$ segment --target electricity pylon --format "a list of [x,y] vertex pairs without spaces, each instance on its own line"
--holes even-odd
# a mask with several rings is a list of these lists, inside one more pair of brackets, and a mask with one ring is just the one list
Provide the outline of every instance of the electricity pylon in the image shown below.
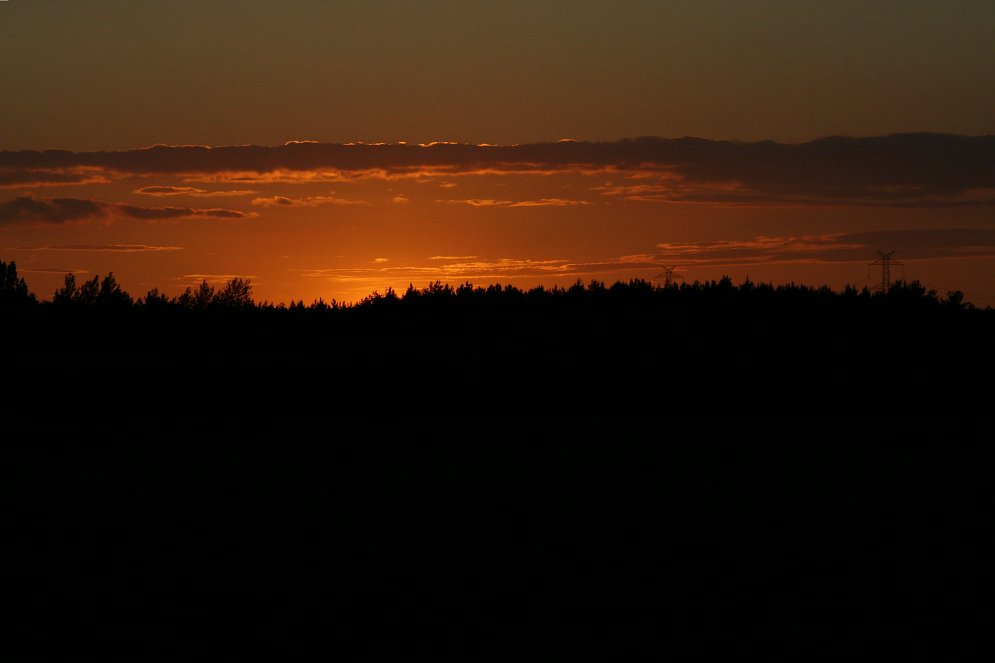
[[887,293],[890,289],[891,285],[890,272],[890,266],[893,265],[904,267],[904,264],[891,258],[895,254],[895,250],[885,253],[878,250],[879,260],[869,263],[869,267],[881,265],[882,271],[881,281],[878,287],[882,293]]
[[654,277],[654,281],[658,282],[662,279],[664,288],[668,288],[674,286],[677,280],[684,281],[684,275],[675,272],[676,265],[669,266],[661,265],[661,266],[664,271]]

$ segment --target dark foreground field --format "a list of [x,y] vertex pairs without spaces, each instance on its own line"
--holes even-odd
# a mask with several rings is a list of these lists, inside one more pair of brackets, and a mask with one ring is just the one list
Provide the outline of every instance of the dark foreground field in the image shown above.
[[3,311],[3,402],[9,603],[17,616],[7,629],[39,658],[65,651],[146,658],[356,659],[382,655],[457,659],[592,656],[603,658],[740,659],[751,653],[805,660],[965,655],[990,626],[990,613],[977,609],[991,575],[983,543],[989,528],[995,315],[900,284],[887,295],[721,283],[657,290],[643,283],[537,292],[436,287],[349,307],[36,305]]

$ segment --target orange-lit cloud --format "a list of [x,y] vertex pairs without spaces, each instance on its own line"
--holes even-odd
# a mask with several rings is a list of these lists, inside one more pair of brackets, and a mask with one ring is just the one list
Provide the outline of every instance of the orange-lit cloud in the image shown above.
[[263,207],[315,207],[323,205],[371,205],[368,201],[363,200],[347,199],[330,196],[313,196],[301,198],[292,198],[283,196],[258,197],[251,201],[251,205]]
[[192,187],[160,186],[145,186],[134,191],[136,194],[159,197],[185,196],[206,198],[209,197],[238,197],[252,195],[259,192],[252,190],[208,191],[200,188]]
[[647,184],[592,187],[592,190],[610,199],[615,198],[631,202],[651,203],[750,206],[748,205],[879,207],[966,207],[982,205],[995,205],[995,191],[988,189],[974,189],[955,192],[929,192],[913,187],[869,187],[820,193],[801,189],[774,192],[750,188],[738,182],[695,182],[664,176],[662,184]]
[[762,236],[747,240],[731,240],[659,244],[658,248],[662,251],[658,259],[698,265],[742,265],[781,262],[827,262],[866,261],[880,246],[899,250],[904,259],[962,258],[984,256],[995,256],[995,230],[958,228],[914,229],[833,234],[814,236]]
[[587,205],[591,204],[589,201],[554,198],[546,198],[542,199],[517,201],[488,199],[456,199],[436,200],[437,203],[448,205],[464,205],[472,207],[507,207],[511,208],[522,207],[558,207],[582,205]]
[[18,268],[18,272],[38,274],[55,274],[64,275],[68,273],[79,274],[84,274],[91,273],[88,269],[71,268],[49,267],[21,267],[19,264]]
[[376,267],[333,267],[295,270],[303,276],[338,282],[368,283],[378,278],[395,281],[408,280],[415,282],[438,279],[453,281],[464,281],[468,280],[481,282],[499,280],[530,279],[545,277],[569,280],[597,275],[603,273],[630,270],[642,270],[657,267],[653,261],[636,261],[632,259],[615,259],[597,262],[576,262],[563,259],[525,259],[511,258],[485,259],[474,256],[457,257],[433,256],[429,260],[440,261],[446,264],[409,264],[386,265],[387,259],[377,259],[373,261]]
[[74,252],[98,252],[121,253],[156,252],[184,250],[184,247],[176,246],[167,246],[140,244],[106,244],[102,245],[78,244],[60,244],[56,245],[45,245],[33,247],[20,247],[14,250],[35,251]]
[[254,214],[231,209],[217,208],[162,207],[142,207],[118,203],[113,203],[108,206],[112,213],[116,211],[125,217],[148,220],[156,220],[190,218],[237,219],[251,218]]
[[77,167],[53,171],[28,169],[24,170],[0,170],[0,188],[31,188],[53,186],[107,184],[112,180],[98,167]]
[[507,207],[513,205],[514,201],[506,200],[482,199],[452,199],[450,200],[437,200],[437,203],[449,205],[464,205],[472,207]]
[[34,222],[39,221],[53,223],[88,219],[106,216],[106,207],[97,201],[86,199],[66,198],[38,199],[31,196],[21,196],[0,205],[0,225],[19,222]]
[[348,171],[325,169],[277,169],[264,171],[238,170],[226,170],[210,172],[193,172],[177,173],[185,183],[248,184],[252,185],[285,184],[346,183],[365,180],[382,180],[389,179],[386,171],[380,170]]
[[236,210],[217,208],[202,209],[185,207],[144,207],[115,202],[109,202],[80,198],[37,198],[30,196],[21,196],[0,205],[0,224],[43,222],[48,223],[59,223],[97,219],[128,218],[146,220],[155,220],[193,218],[235,219],[249,218],[251,214]]
[[581,205],[587,205],[592,204],[588,201],[557,198],[545,198],[536,200],[525,200],[514,203],[509,207],[561,207]]

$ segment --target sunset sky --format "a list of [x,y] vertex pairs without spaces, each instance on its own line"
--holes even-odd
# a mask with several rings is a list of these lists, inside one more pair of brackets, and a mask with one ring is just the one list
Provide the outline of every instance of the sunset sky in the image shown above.
[[257,300],[356,300],[373,291],[435,281],[567,286],[576,281],[652,278],[669,264],[689,280],[718,279],[874,286],[881,273],[869,265],[880,251],[896,251],[892,276],[918,280],[942,292],[960,288],[975,304],[995,306],[995,1],[629,1],[229,1],[8,0],[0,6],[0,260],[14,261],[34,292],[47,300],[69,271],[84,279],[111,271],[135,297],[154,287],[175,295],[191,284],[249,277]]

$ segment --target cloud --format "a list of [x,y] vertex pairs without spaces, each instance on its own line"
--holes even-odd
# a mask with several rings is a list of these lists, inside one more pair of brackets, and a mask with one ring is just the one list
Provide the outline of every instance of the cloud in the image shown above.
[[0,188],[31,188],[53,186],[103,184],[110,183],[109,177],[103,174],[101,168],[78,167],[52,171],[31,169],[21,170],[0,170]]
[[568,206],[587,205],[592,204],[588,201],[556,198],[546,198],[537,200],[527,200],[514,203],[509,207],[543,207],[552,206],[559,207]]
[[272,196],[252,199],[251,204],[255,206],[268,207],[315,207],[323,205],[364,206],[368,206],[372,204],[367,201],[361,200],[337,198],[330,196],[313,196],[301,198],[293,198],[282,196]]
[[22,247],[17,250],[37,251],[101,252],[124,253],[149,252],[175,251],[184,249],[184,247],[174,246],[166,246],[139,244],[60,244],[58,245],[46,245],[35,247]]
[[202,209],[185,207],[142,207],[119,203],[110,204],[110,207],[126,217],[147,220],[158,220],[188,218],[244,219],[251,218],[253,214],[231,209],[217,208]]
[[87,199],[65,198],[39,199],[29,196],[21,196],[0,205],[0,224],[12,223],[23,221],[39,221],[51,223],[58,223],[102,217],[106,215],[107,206],[97,201]]
[[18,272],[31,273],[54,274],[58,274],[63,275],[68,273],[79,274],[83,274],[90,273],[90,270],[70,268],[49,268],[45,267],[27,268],[18,267]]
[[549,259],[543,260],[508,258],[502,258],[495,260],[478,259],[474,260],[463,261],[429,267],[433,270],[438,270],[453,277],[473,278],[492,277],[554,275],[558,273],[571,273],[575,271],[576,265],[567,260],[561,259]]
[[397,204],[406,204],[410,202],[410,198],[402,194],[397,194],[392,199],[392,203]]
[[163,197],[181,195],[192,195],[198,193],[203,193],[207,192],[203,189],[192,187],[160,186],[147,186],[135,190],[134,193],[144,195]]
[[785,190],[774,193],[746,186],[739,182],[693,182],[671,177],[661,177],[665,183],[591,187],[603,196],[634,202],[648,203],[725,205],[734,206],[763,205],[792,206],[821,206],[923,208],[966,207],[995,204],[995,189],[966,189],[956,194],[928,193],[906,187],[868,187],[863,190],[839,191],[822,193],[800,189],[792,191]]
[[473,207],[508,207],[514,205],[513,201],[506,200],[484,199],[448,199],[446,200],[436,200],[437,203],[448,205],[465,205]]
[[436,200],[437,203],[448,205],[464,205],[474,207],[502,207],[511,208],[534,207],[559,207],[568,206],[587,205],[592,204],[588,201],[554,198],[546,198],[542,199],[518,201],[487,199],[456,199]]
[[378,258],[374,258],[371,262],[377,264],[381,264],[389,262],[390,260],[389,258],[381,257],[376,257]]
[[429,260],[452,261],[464,261],[477,259],[478,256],[473,255],[467,256],[446,256],[438,255],[436,256],[432,256],[428,258]]
[[263,185],[274,184],[348,183],[361,180],[386,179],[390,177],[386,171],[378,169],[361,171],[344,171],[325,169],[301,170],[280,168],[275,170],[262,172],[250,171],[187,172],[179,174],[184,182],[193,183],[226,183]]
[[577,274],[577,265],[562,259],[539,260],[507,258],[488,260],[471,257],[470,260],[434,265],[386,265],[387,259],[377,259],[373,261],[378,267],[362,268],[326,268],[297,270],[305,277],[318,278],[339,281],[367,281],[372,277],[385,277],[414,280],[439,278],[453,280],[513,278],[531,278],[539,276],[573,276]]
[[0,225],[4,224],[28,222],[60,223],[98,219],[125,218],[152,220],[191,218],[240,219],[255,216],[253,214],[231,209],[215,208],[206,209],[185,207],[143,207],[123,203],[109,202],[80,198],[36,198],[32,196],[21,196],[0,205]]
[[0,181],[37,180],[43,174],[53,179],[89,176],[113,179],[132,176],[167,175],[180,177],[183,182],[313,182],[405,178],[433,179],[445,184],[462,175],[595,174],[613,173],[627,180],[625,185],[644,189],[601,190],[602,195],[639,202],[666,202],[740,204],[943,206],[995,205],[995,136],[963,136],[936,134],[897,134],[877,137],[833,137],[797,144],[766,142],[747,143],[689,138],[642,138],[609,142],[560,142],[502,146],[444,143],[429,145],[295,142],[273,147],[248,145],[223,147],[158,145],[138,150],[110,152],[30,151],[0,151]]
[[200,188],[184,186],[185,187],[169,186],[145,186],[134,191],[136,194],[159,197],[182,196],[186,196],[206,198],[209,197],[232,197],[252,195],[259,192],[252,190],[208,191]]
[[956,228],[914,229],[849,233],[812,236],[758,237],[748,240],[732,240],[658,244],[662,252],[659,259],[676,261],[683,264],[731,266],[764,263],[802,262],[839,262],[875,260],[878,250],[896,251],[896,258],[904,260],[990,256],[995,256],[995,230]]

